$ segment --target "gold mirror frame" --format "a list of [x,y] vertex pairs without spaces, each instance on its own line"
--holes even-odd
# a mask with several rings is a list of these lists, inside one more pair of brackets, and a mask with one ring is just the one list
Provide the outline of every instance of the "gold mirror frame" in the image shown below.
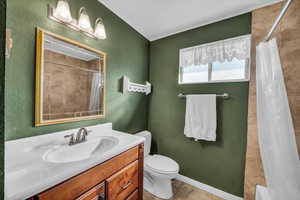
[[[36,73],[35,94],[35,127],[41,126],[66,123],[69,122],[74,122],[83,120],[87,120],[101,118],[105,117],[105,105],[106,83],[106,53],[101,51],[82,44],[80,43],[64,37],[44,30],[40,28],[37,28],[36,31]],[[79,117],[67,118],[51,120],[43,120],[42,115],[43,98],[42,83],[44,62],[44,40],[45,34],[61,40],[96,53],[103,56],[103,66],[101,70],[104,76],[104,81],[103,94],[102,101],[103,113],[100,115],[87,116]]]

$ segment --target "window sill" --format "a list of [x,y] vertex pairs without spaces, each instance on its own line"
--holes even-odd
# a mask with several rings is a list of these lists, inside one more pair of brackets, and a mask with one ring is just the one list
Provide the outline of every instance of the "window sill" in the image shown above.
[[248,82],[251,80],[245,79],[241,79],[243,80],[238,79],[240,80],[224,80],[216,81],[202,82],[186,83],[178,83],[178,85],[188,85],[203,84],[218,83],[233,83],[244,82]]

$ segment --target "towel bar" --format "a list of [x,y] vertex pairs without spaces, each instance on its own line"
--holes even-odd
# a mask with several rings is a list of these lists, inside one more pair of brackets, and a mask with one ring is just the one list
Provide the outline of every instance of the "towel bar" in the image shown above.
[[[215,96],[220,97],[221,97],[225,99],[228,99],[229,98],[229,94],[227,93],[223,93],[225,94],[218,94]],[[186,95],[182,93],[178,94],[178,97],[181,98],[186,98],[187,95]],[[194,95],[202,95],[200,94],[191,94]]]

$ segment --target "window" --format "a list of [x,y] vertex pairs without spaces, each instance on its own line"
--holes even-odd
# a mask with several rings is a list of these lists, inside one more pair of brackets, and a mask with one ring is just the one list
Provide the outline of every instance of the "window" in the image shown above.
[[180,50],[179,83],[180,84],[203,83],[216,82],[249,81],[250,51],[250,35],[243,36],[202,45],[194,47],[183,49]]
[[184,68],[180,68],[181,70],[180,74],[179,83],[187,84],[190,83],[195,83],[216,82],[220,82],[241,81],[245,81],[249,80],[248,67],[249,69],[249,59],[239,60],[235,58],[231,61],[227,61],[221,62],[218,61],[211,63],[203,65],[204,64],[198,65],[192,65]]

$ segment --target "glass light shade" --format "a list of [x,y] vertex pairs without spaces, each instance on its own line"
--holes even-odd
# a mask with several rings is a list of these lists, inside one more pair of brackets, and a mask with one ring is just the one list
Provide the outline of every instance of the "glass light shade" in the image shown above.
[[70,22],[72,21],[72,17],[71,15],[69,3],[65,0],[59,0],[57,3],[57,4],[54,15],[55,15],[56,18],[64,22]]
[[78,23],[79,28],[84,31],[91,32],[92,29],[89,16],[87,14],[85,8],[82,7],[79,12],[79,16]]
[[95,27],[94,36],[99,39],[106,39],[106,34],[105,27],[101,19],[99,18],[98,18],[95,23]]

